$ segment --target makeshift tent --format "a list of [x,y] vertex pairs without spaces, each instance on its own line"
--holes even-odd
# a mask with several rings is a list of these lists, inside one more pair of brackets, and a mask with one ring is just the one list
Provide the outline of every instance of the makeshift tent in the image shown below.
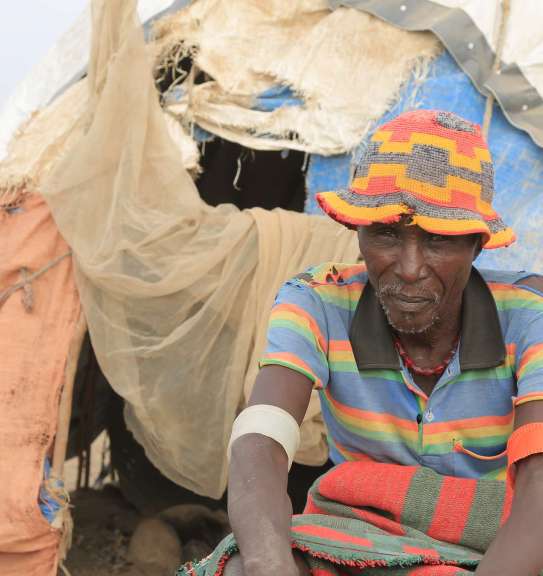
[[[108,5],[105,17],[121,23],[120,33],[114,24],[95,30],[94,58],[89,73],[91,99],[85,135],[42,187],[62,232],[77,255],[79,286],[98,360],[113,388],[127,400],[126,418],[135,437],[143,444],[151,460],[169,477],[194,491],[219,497],[227,483],[225,450],[232,421],[243,400],[243,385],[250,390],[263,344],[268,310],[280,283],[310,263],[330,259],[356,259],[357,250],[354,235],[325,218],[276,212],[250,211],[242,213],[224,205],[212,210],[201,202],[168,135],[151,78],[140,32],[130,28],[132,16]],[[405,43],[407,52],[382,91],[392,99],[417,62],[415,47],[430,46],[435,54],[436,42],[427,35],[412,35],[397,30],[396,37]],[[299,459],[316,463],[326,458],[322,427],[308,429]],[[367,67],[370,80],[377,75],[376,54],[372,53]],[[289,15],[294,22],[305,15],[303,7]],[[335,16],[323,9],[317,13],[319,21]],[[367,47],[365,42],[355,52],[363,59]],[[377,26],[388,36],[393,29],[381,23]]]
[[[156,21],[147,49],[135,20],[134,2],[95,2],[93,53],[86,80],[72,86],[24,128],[0,168],[0,184],[16,198],[38,189],[46,198],[61,232],[75,254],[78,286],[97,358],[113,388],[125,399],[127,423],[153,462],[167,476],[190,489],[216,497],[222,493],[226,479],[225,448],[234,414],[243,404],[252,385],[264,339],[267,313],[280,282],[309,264],[328,259],[356,259],[354,236],[324,218],[285,212],[241,211],[225,204],[212,209],[201,201],[191,180],[198,170],[197,141],[205,161],[205,148],[218,136],[255,149],[296,151],[307,154],[307,212],[314,211],[314,192],[348,182],[353,156],[359,154],[376,122],[397,110],[413,107],[443,107],[482,123],[487,89],[512,61],[525,76],[530,97],[518,108],[508,108],[499,90],[494,91],[510,118],[527,133],[514,128],[495,105],[490,124],[490,144],[497,161],[497,208],[519,233],[519,246],[485,256],[485,266],[543,269],[530,248],[540,246],[543,233],[529,216],[539,213],[540,149],[527,134],[537,141],[540,111],[532,99],[543,33],[534,32],[530,58],[514,57],[502,64],[489,42],[489,53],[466,47],[476,56],[462,60],[455,51],[451,54],[467,68],[459,68],[430,32],[407,32],[374,17],[385,18],[402,28],[432,29],[449,46],[436,23],[395,21],[377,10],[385,4],[413,17],[415,7],[447,6],[454,17],[480,15],[483,2],[418,2],[351,2],[337,8],[322,1],[274,2],[201,0]],[[299,461],[318,463],[327,456],[317,405],[312,405]],[[501,11],[495,10],[490,30],[501,30]],[[523,19],[535,21],[541,9],[527,1],[532,13]],[[162,90],[160,103],[151,79],[151,67]],[[510,28],[518,10],[512,1]],[[70,78],[56,88],[62,92]]]

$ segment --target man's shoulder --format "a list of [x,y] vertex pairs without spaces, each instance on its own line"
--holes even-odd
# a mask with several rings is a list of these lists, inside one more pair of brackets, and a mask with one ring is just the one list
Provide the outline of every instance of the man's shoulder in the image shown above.
[[287,285],[297,286],[309,291],[317,297],[325,308],[329,306],[340,309],[348,313],[355,309],[361,294],[367,281],[366,268],[364,264],[349,264],[333,262],[326,262],[307,269],[287,282]]
[[531,272],[523,271],[517,272],[494,270],[479,270],[482,276],[489,288],[497,304],[499,309],[513,310],[517,308],[521,309],[532,308],[536,307],[539,311],[543,311],[543,276]]
[[543,279],[543,276],[530,271],[513,271],[476,268],[487,283],[497,283],[515,285],[522,284],[527,278],[539,278]]
[[357,284],[365,284],[367,281],[367,274],[365,264],[351,264],[331,262],[326,262],[307,269],[294,277],[294,280],[318,291],[320,287],[333,286],[340,288],[345,288]]

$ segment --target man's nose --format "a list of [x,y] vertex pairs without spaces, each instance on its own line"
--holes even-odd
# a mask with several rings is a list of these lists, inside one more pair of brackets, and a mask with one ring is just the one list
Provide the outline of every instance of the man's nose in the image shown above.
[[423,248],[417,240],[408,240],[403,243],[400,252],[396,268],[396,273],[400,280],[407,284],[412,284],[424,277],[425,259]]

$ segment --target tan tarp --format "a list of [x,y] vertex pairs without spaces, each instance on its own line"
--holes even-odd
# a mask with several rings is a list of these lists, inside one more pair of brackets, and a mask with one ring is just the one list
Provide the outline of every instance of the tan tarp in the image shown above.
[[[540,24],[543,18],[543,5],[540,0],[507,0],[510,6],[507,25],[505,31],[505,39],[502,56],[503,61],[507,64],[516,63],[530,83],[538,90],[539,94],[543,98],[543,31]],[[477,25],[486,38],[492,49],[496,49],[498,34],[497,29],[500,25],[500,18],[503,10],[504,0],[434,0],[435,3],[451,8],[465,11]]]
[[[60,235],[44,199],[34,193],[27,196],[15,211],[0,210],[0,341],[2,345],[2,359],[0,365],[0,400],[2,415],[0,422],[0,476],[2,483],[0,494],[0,574],[4,576],[56,576],[59,532],[48,524],[38,506],[38,492],[43,476],[44,457],[52,444],[56,431],[60,390],[64,382],[66,360],[80,310],[80,305],[72,270],[68,247]],[[40,271],[44,272],[18,291],[8,289]]]
[[20,128],[8,147],[8,154],[0,164],[0,203],[5,204],[18,197],[25,190],[35,190],[41,178],[45,176],[78,136],[80,132],[81,119],[86,109],[88,88],[84,80],[73,86],[50,106],[35,114]]
[[[200,493],[219,497],[226,484],[225,450],[234,416],[243,399],[243,388],[252,385],[269,309],[280,283],[308,265],[329,259],[353,261],[358,255],[354,235],[325,218],[278,211],[253,210],[241,212],[229,204],[213,209],[202,202],[170,138],[151,77],[141,28],[136,21],[133,1],[99,1],[94,3],[94,39],[89,80],[90,95],[86,133],[42,187],[60,229],[76,255],[78,284],[96,354],[109,382],[127,401],[126,422],[153,462],[174,481]],[[322,425],[305,437],[306,454],[314,463],[326,457]]]
[[[331,13],[325,0],[198,0],[175,14],[158,21],[155,27],[157,49],[167,52],[169,47],[183,42],[186,48],[196,51],[195,62],[212,79],[192,86],[190,77],[185,83],[186,95],[180,103],[171,105],[170,110],[181,115],[184,121],[195,121],[202,127],[222,137],[255,149],[274,149],[289,148],[329,155],[349,151],[358,146],[372,121],[383,114],[394,100],[402,82],[408,78],[416,66],[421,74],[428,60],[439,52],[440,44],[432,34],[405,32],[355,9],[339,8]],[[253,97],[277,84],[289,86],[304,99],[304,107],[284,106],[271,112],[252,109]]]
[[[87,110],[88,88],[86,78],[71,87],[51,105],[36,113],[19,129],[7,148],[7,155],[0,163],[0,204],[7,204],[12,200],[16,200],[24,190],[34,190],[81,136],[84,123],[84,117]],[[169,114],[165,114],[165,121],[172,140],[180,152],[184,167],[191,172],[198,172],[199,152],[195,142]]]

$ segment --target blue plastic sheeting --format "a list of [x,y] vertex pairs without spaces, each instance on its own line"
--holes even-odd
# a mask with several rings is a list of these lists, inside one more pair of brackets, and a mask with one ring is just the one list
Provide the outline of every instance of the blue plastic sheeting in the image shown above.
[[[164,95],[164,99],[167,104],[180,102],[186,93],[185,87],[181,85],[178,85],[173,88],[170,88]],[[215,135],[202,128],[195,123],[192,128],[192,133],[191,135],[196,142],[207,142],[212,141],[215,137]]]
[[209,142],[215,139],[215,135],[202,128],[198,124],[194,124],[192,132],[193,139],[197,142]]
[[314,154],[310,157],[306,179],[306,189],[307,193],[305,211],[311,214],[323,214],[323,212],[316,202],[316,193],[318,192],[349,187],[351,163],[352,154],[328,156],[329,157]]
[[[502,217],[517,233],[518,241],[508,248],[483,251],[476,264],[481,267],[508,270],[528,270],[543,273],[543,257],[540,253],[543,247],[543,150],[533,143],[529,136],[510,124],[499,107],[495,104],[489,135],[489,142],[495,166],[495,196],[493,205]],[[449,54],[445,52],[431,64],[428,76],[419,86],[414,98],[415,81],[410,82],[402,92],[399,102],[376,123],[380,125],[405,110],[418,108],[448,110],[477,123],[482,124],[486,100],[475,88],[469,79],[461,70]],[[315,161],[316,175],[311,172],[312,156],[308,173],[308,211],[315,212],[314,194],[319,190],[330,189],[325,159]],[[330,179],[339,181],[344,186],[345,172],[330,175]],[[365,140],[354,156],[358,156],[366,145]]]
[[[44,482],[40,488],[39,497],[39,504],[41,512],[47,521],[52,524],[63,504],[59,499],[52,494],[48,488],[47,481],[52,482],[50,479],[50,474],[51,466],[48,458],[46,458],[44,464]],[[64,486],[62,480],[54,480],[54,488],[63,491]]]
[[[303,106],[304,102],[301,98],[297,97],[290,87],[283,85],[277,85],[267,90],[256,96],[252,109],[265,112],[271,112],[284,106]],[[194,124],[192,136],[198,142],[207,142],[213,140],[216,136],[212,133],[202,128],[196,124]],[[180,101],[185,94],[185,89],[181,86],[177,86],[167,93],[167,100],[175,102]]]
[[262,111],[272,111],[284,106],[303,106],[304,102],[301,98],[297,97],[290,87],[283,85],[277,85],[261,93],[256,99],[252,109]]

